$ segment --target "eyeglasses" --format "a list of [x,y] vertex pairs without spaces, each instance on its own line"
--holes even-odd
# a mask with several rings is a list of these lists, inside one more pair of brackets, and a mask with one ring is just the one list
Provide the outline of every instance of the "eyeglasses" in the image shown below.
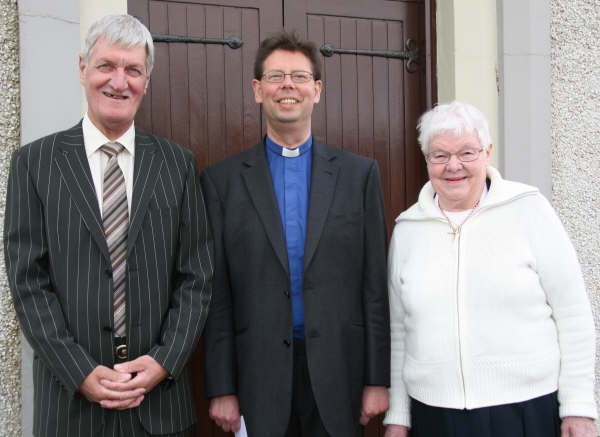
[[429,163],[434,164],[444,164],[448,163],[453,155],[457,157],[459,161],[464,162],[471,162],[477,160],[479,155],[484,149],[476,149],[468,148],[459,151],[455,153],[450,153],[443,151],[435,151],[431,152],[426,155],[426,159]]
[[285,73],[282,71],[274,70],[263,74],[262,78],[264,78],[266,82],[275,83],[281,83],[285,81],[285,76],[290,76],[292,82],[297,83],[304,83],[309,82],[313,77],[313,73],[306,71],[294,71],[290,73]]

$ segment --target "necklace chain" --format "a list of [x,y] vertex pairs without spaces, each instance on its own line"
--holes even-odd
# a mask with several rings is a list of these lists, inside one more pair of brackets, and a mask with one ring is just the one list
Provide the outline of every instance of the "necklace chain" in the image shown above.
[[479,204],[479,200],[477,200],[474,205],[470,212],[460,225],[456,226],[452,223],[452,222],[448,217],[442,207],[440,205],[440,210],[442,214],[446,220],[452,231],[447,233],[453,235],[454,238],[456,238],[456,235],[460,233],[462,227],[468,219],[472,216]]

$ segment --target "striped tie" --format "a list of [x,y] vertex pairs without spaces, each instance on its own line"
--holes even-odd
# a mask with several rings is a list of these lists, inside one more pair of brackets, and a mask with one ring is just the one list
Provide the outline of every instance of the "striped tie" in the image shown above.
[[118,164],[117,155],[125,149],[121,144],[111,142],[102,146],[101,150],[108,155],[109,159],[104,173],[103,194],[103,225],[111,262],[113,282],[114,336],[121,337],[126,336],[126,301],[125,297],[126,277],[126,262],[127,240],[129,221],[126,188],[123,173]]

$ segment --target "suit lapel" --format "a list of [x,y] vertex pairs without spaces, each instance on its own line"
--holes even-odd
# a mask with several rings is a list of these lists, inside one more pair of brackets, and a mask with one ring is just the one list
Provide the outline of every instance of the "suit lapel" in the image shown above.
[[306,270],[311,261],[319,242],[333,197],[339,168],[334,163],[336,156],[335,150],[315,141],[313,145],[313,156],[312,165],[311,186],[309,198],[309,207],[307,223],[307,230],[304,257],[304,270]]
[[57,143],[58,151],[54,158],[60,173],[72,198],[74,203],[93,238],[105,258],[110,261],[96,194],[84,145],[81,123],[71,129],[61,134]]
[[254,206],[263,224],[269,240],[276,253],[278,258],[287,273],[289,273],[289,265],[282,222],[274,190],[270,171],[266,155],[264,143],[259,143],[253,149],[255,152],[252,157],[244,162],[247,168],[241,173]]
[[139,131],[136,128],[135,145],[134,172],[134,181],[131,205],[130,224],[128,238],[128,253],[130,252],[138,235],[153,192],[158,179],[160,169],[163,163],[161,153],[158,153],[159,144],[155,137],[149,135]]

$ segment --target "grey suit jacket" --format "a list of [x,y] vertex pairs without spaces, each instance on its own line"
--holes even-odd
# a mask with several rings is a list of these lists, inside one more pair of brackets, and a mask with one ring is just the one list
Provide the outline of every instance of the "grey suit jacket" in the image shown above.
[[[89,436],[101,428],[105,412],[99,405],[88,402],[76,389],[97,364],[111,367],[114,363],[113,343],[112,272],[98,204],[84,147],[81,123],[70,129],[45,137],[21,148],[13,154],[8,187],[4,236],[7,271],[15,307],[24,333],[34,349],[34,434],[41,436]],[[127,336],[130,360],[148,353],[169,372],[170,376],[149,392],[135,413],[144,428],[151,433],[172,433],[188,427],[196,420],[187,361],[196,345],[206,319],[212,288],[212,243],[194,158],[190,152],[167,140],[136,130],[134,175],[127,257]]]
[[[365,385],[389,385],[390,339],[386,268],[386,229],[384,208],[376,161],[313,141],[312,169],[303,270],[303,298],[308,366],[314,394],[323,423],[332,437],[350,437],[358,434],[362,390]],[[250,149],[205,169],[201,177],[215,243],[215,274],[213,299],[203,339],[205,393],[209,397],[232,394],[238,395],[250,437],[279,437],[284,435],[290,414],[292,394],[293,353],[289,266],[284,234],[264,145],[260,143]]]

